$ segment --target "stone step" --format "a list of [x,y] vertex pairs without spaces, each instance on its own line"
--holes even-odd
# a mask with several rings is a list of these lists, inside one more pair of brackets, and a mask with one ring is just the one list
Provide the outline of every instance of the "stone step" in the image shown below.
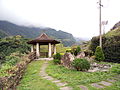
[[111,86],[113,84],[105,81],[101,81],[101,82],[98,83],[101,84],[105,86]]
[[67,86],[65,87],[60,88],[60,90],[72,90],[72,88]]
[[40,74],[40,76],[43,76],[41,77],[47,80],[50,80],[54,83],[59,87],[61,87],[60,90],[72,90],[72,88],[68,86],[65,86],[68,84],[64,82],[59,81],[61,80],[56,80],[52,77],[48,75],[45,71],[46,68],[48,64],[47,63],[46,61],[41,69]]
[[59,80],[58,80],[51,81],[54,83],[58,83],[62,81]]
[[108,79],[107,81],[112,83],[117,81],[113,79]]
[[53,80],[53,78],[49,76],[44,76],[46,77],[42,77],[45,78],[47,80]]
[[93,87],[100,88],[104,88],[104,86],[100,85],[97,83],[93,83],[91,84]]
[[63,83],[59,82],[61,83],[56,83],[57,86],[62,87],[66,85],[67,85],[67,83]]
[[82,85],[81,85],[78,87],[82,89],[80,90],[88,90],[88,88],[86,86]]

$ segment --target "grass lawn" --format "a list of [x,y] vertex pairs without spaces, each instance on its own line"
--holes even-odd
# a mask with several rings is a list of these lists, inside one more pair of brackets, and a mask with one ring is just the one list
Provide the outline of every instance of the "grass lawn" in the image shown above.
[[[89,84],[102,81],[105,81],[109,78],[111,78],[118,74],[116,74],[110,71],[108,72],[91,72],[93,73],[86,72],[82,72],[74,70],[71,70],[59,65],[55,65],[51,62],[53,61],[50,61],[49,64],[48,68],[46,70],[49,75],[55,78],[62,80],[63,82],[67,82],[69,86],[73,87],[74,89],[75,90],[79,90],[81,89],[77,86],[82,85],[84,85],[88,87],[89,89],[90,90],[95,90],[97,89],[93,87]],[[116,81],[118,82],[113,83],[113,85],[105,88],[103,89],[99,89],[102,90],[120,90],[120,80]]]
[[44,62],[45,61],[33,61],[33,62],[29,64],[26,70],[26,72],[24,76],[20,82],[21,83],[17,86],[17,90],[59,90],[59,88],[54,84],[50,81],[40,78],[42,77],[38,74],[40,73],[40,69],[42,65]]

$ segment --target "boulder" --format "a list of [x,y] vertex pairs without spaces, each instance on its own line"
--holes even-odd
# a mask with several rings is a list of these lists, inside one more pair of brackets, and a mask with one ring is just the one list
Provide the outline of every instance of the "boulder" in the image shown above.
[[76,57],[77,58],[84,58],[85,57],[85,53],[83,52],[79,53]]
[[71,62],[75,59],[73,55],[70,53],[68,52],[64,54],[61,60],[62,65],[68,68],[72,68]]

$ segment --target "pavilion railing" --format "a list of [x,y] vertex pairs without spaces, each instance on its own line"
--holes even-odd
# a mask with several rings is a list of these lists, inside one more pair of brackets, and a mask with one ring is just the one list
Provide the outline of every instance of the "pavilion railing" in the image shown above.
[[42,58],[46,57],[44,58],[48,57],[48,52],[40,52],[40,57],[44,57]]

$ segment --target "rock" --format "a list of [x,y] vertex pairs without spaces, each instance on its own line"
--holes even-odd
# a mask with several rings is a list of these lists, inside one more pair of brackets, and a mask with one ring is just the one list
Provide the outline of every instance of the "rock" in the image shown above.
[[97,67],[92,70],[88,70],[88,72],[94,72],[99,71],[98,67]]
[[88,88],[86,86],[80,85],[79,88],[80,86],[81,90],[88,90]]
[[105,81],[102,81],[98,83],[105,85],[103,86],[111,86],[113,84]]
[[79,53],[76,57],[77,58],[84,58],[85,57],[85,53],[83,52]]
[[74,56],[70,53],[65,53],[61,60],[62,65],[68,68],[72,68],[71,63],[74,59]]
[[68,87],[63,87],[59,89],[61,90],[72,90],[72,88],[67,86]]
[[99,65],[97,63],[93,63],[92,66],[96,66],[95,67]]
[[96,83],[95,83],[90,84],[94,87],[99,88],[104,88],[104,86],[102,86]]
[[107,81],[113,83],[111,82],[116,82],[116,80],[112,79],[108,79]]
[[59,80],[55,80],[51,82],[58,83],[62,81]]
[[93,72],[100,71],[107,72],[109,69],[110,67],[111,69],[112,65],[102,64],[93,63],[92,62],[91,67],[88,72]]
[[67,83],[62,83],[60,82],[55,84],[60,87],[63,86],[67,85]]

